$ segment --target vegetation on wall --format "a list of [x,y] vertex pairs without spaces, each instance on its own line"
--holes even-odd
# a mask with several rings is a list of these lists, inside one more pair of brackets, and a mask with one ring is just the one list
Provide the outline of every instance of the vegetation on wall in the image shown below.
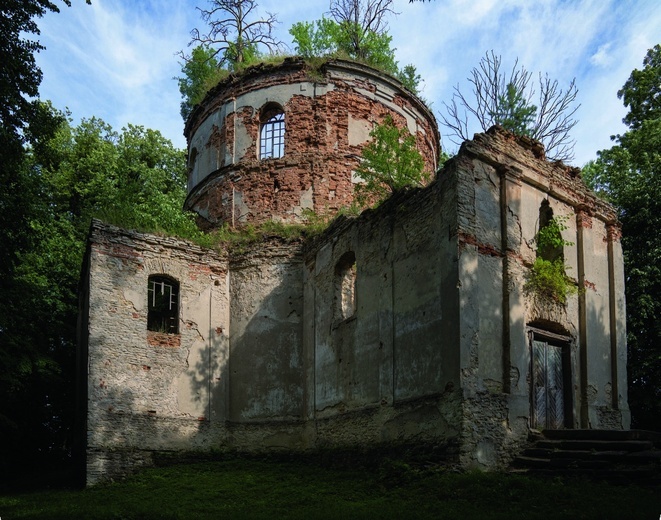
[[378,203],[384,200],[396,190],[409,186],[423,186],[430,180],[430,173],[424,170],[424,161],[416,146],[415,137],[405,128],[398,128],[390,116],[386,116],[383,123],[376,125],[370,133],[371,141],[362,149],[362,161],[356,170],[356,174],[364,181],[356,185],[355,191],[356,199],[360,205],[366,205],[372,203]]
[[[276,15],[259,16],[257,12],[258,4],[253,0],[210,0],[210,9],[199,9],[208,31],[193,30],[190,45],[194,45],[191,54],[180,51],[182,76],[176,78],[182,98],[181,114],[185,121],[195,105],[201,102],[207,92],[232,72],[239,72],[252,65],[282,59],[281,43],[274,38],[272,32],[277,20]],[[386,17],[395,13],[391,6],[393,0],[332,0],[330,4],[330,18],[323,17],[315,22],[297,22],[290,29],[296,54],[311,61],[320,58],[336,58],[354,60],[372,66],[399,79],[406,88],[417,94],[421,79],[414,65],[410,64],[400,68],[394,56],[395,49],[391,47],[392,38],[387,31]]]
[[577,293],[578,289],[566,274],[566,266],[562,255],[553,254],[553,252],[564,247],[573,245],[573,243],[562,239],[562,231],[567,229],[566,222],[569,216],[557,216],[549,220],[545,225],[540,228],[535,237],[537,256],[530,270],[528,278],[524,285],[524,289],[562,304],[566,303],[568,296]]
[[[290,30],[294,42],[296,53],[305,58],[323,57],[332,58],[341,58],[359,61],[390,74],[400,80],[406,88],[417,94],[421,78],[414,65],[409,64],[400,69],[394,55],[394,50],[391,46],[392,38],[387,32],[380,33],[356,27],[350,22],[340,23],[328,18],[322,18],[314,22],[299,22],[294,24]],[[351,33],[361,32],[362,36],[359,51],[355,50],[351,45]]]

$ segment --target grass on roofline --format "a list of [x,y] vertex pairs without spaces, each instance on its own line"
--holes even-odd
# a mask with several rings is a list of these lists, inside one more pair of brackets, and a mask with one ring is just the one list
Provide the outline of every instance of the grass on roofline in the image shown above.
[[459,473],[436,467],[414,467],[400,461],[387,460],[372,468],[323,465],[313,461],[283,461],[234,458],[232,459],[182,464],[150,469],[124,480],[83,490],[41,491],[0,496],[0,516],[3,520],[26,519],[236,519],[253,518],[284,519],[445,519],[527,519],[657,519],[661,511],[661,489],[657,487],[616,486],[584,480],[566,479],[546,479],[499,473]]

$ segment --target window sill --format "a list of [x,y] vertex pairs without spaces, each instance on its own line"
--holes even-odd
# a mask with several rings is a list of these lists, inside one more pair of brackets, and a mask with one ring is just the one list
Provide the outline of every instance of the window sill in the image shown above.
[[181,334],[177,333],[176,334],[151,331],[148,331],[147,336],[147,340],[149,345],[157,347],[171,347],[175,348],[180,347],[181,343]]

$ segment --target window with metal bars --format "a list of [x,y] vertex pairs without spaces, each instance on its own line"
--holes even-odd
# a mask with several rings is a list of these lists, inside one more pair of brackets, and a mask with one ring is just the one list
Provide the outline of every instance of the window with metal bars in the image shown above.
[[147,327],[150,331],[166,333],[178,333],[179,295],[179,283],[175,280],[171,278],[163,276],[150,276],[148,282],[148,320]]
[[285,121],[284,112],[279,107],[269,109],[263,113],[260,134],[260,159],[275,158],[279,158],[284,155]]

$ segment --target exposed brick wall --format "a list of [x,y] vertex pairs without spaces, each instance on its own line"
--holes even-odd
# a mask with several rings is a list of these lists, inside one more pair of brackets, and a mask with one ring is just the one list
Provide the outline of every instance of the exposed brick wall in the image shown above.
[[[217,149],[221,158],[218,170],[196,173],[199,182],[188,182],[192,189],[185,206],[200,213],[203,227],[214,227],[224,222],[236,224],[277,219],[299,221],[303,209],[308,208],[320,213],[333,212],[352,203],[354,183],[352,175],[360,161],[360,155],[370,129],[390,115],[398,126],[407,127],[417,137],[417,145],[424,159],[426,172],[434,174],[441,145],[434,117],[424,105],[409,93],[396,81],[368,67],[347,63],[341,64],[341,74],[330,65],[322,71],[323,77],[311,80],[308,66],[301,60],[288,60],[283,65],[272,67],[258,67],[243,77],[232,77],[212,91],[191,117],[185,130],[189,141],[201,138],[196,134],[205,119],[219,117],[223,110],[228,111],[219,130],[214,126],[205,143],[210,153]],[[260,109],[272,100],[273,91],[268,88],[300,84],[301,95],[289,89],[283,107],[285,114],[285,152],[283,158],[260,160],[258,156],[260,123]],[[252,106],[234,108],[249,93]],[[235,144],[243,139],[241,147]]]

